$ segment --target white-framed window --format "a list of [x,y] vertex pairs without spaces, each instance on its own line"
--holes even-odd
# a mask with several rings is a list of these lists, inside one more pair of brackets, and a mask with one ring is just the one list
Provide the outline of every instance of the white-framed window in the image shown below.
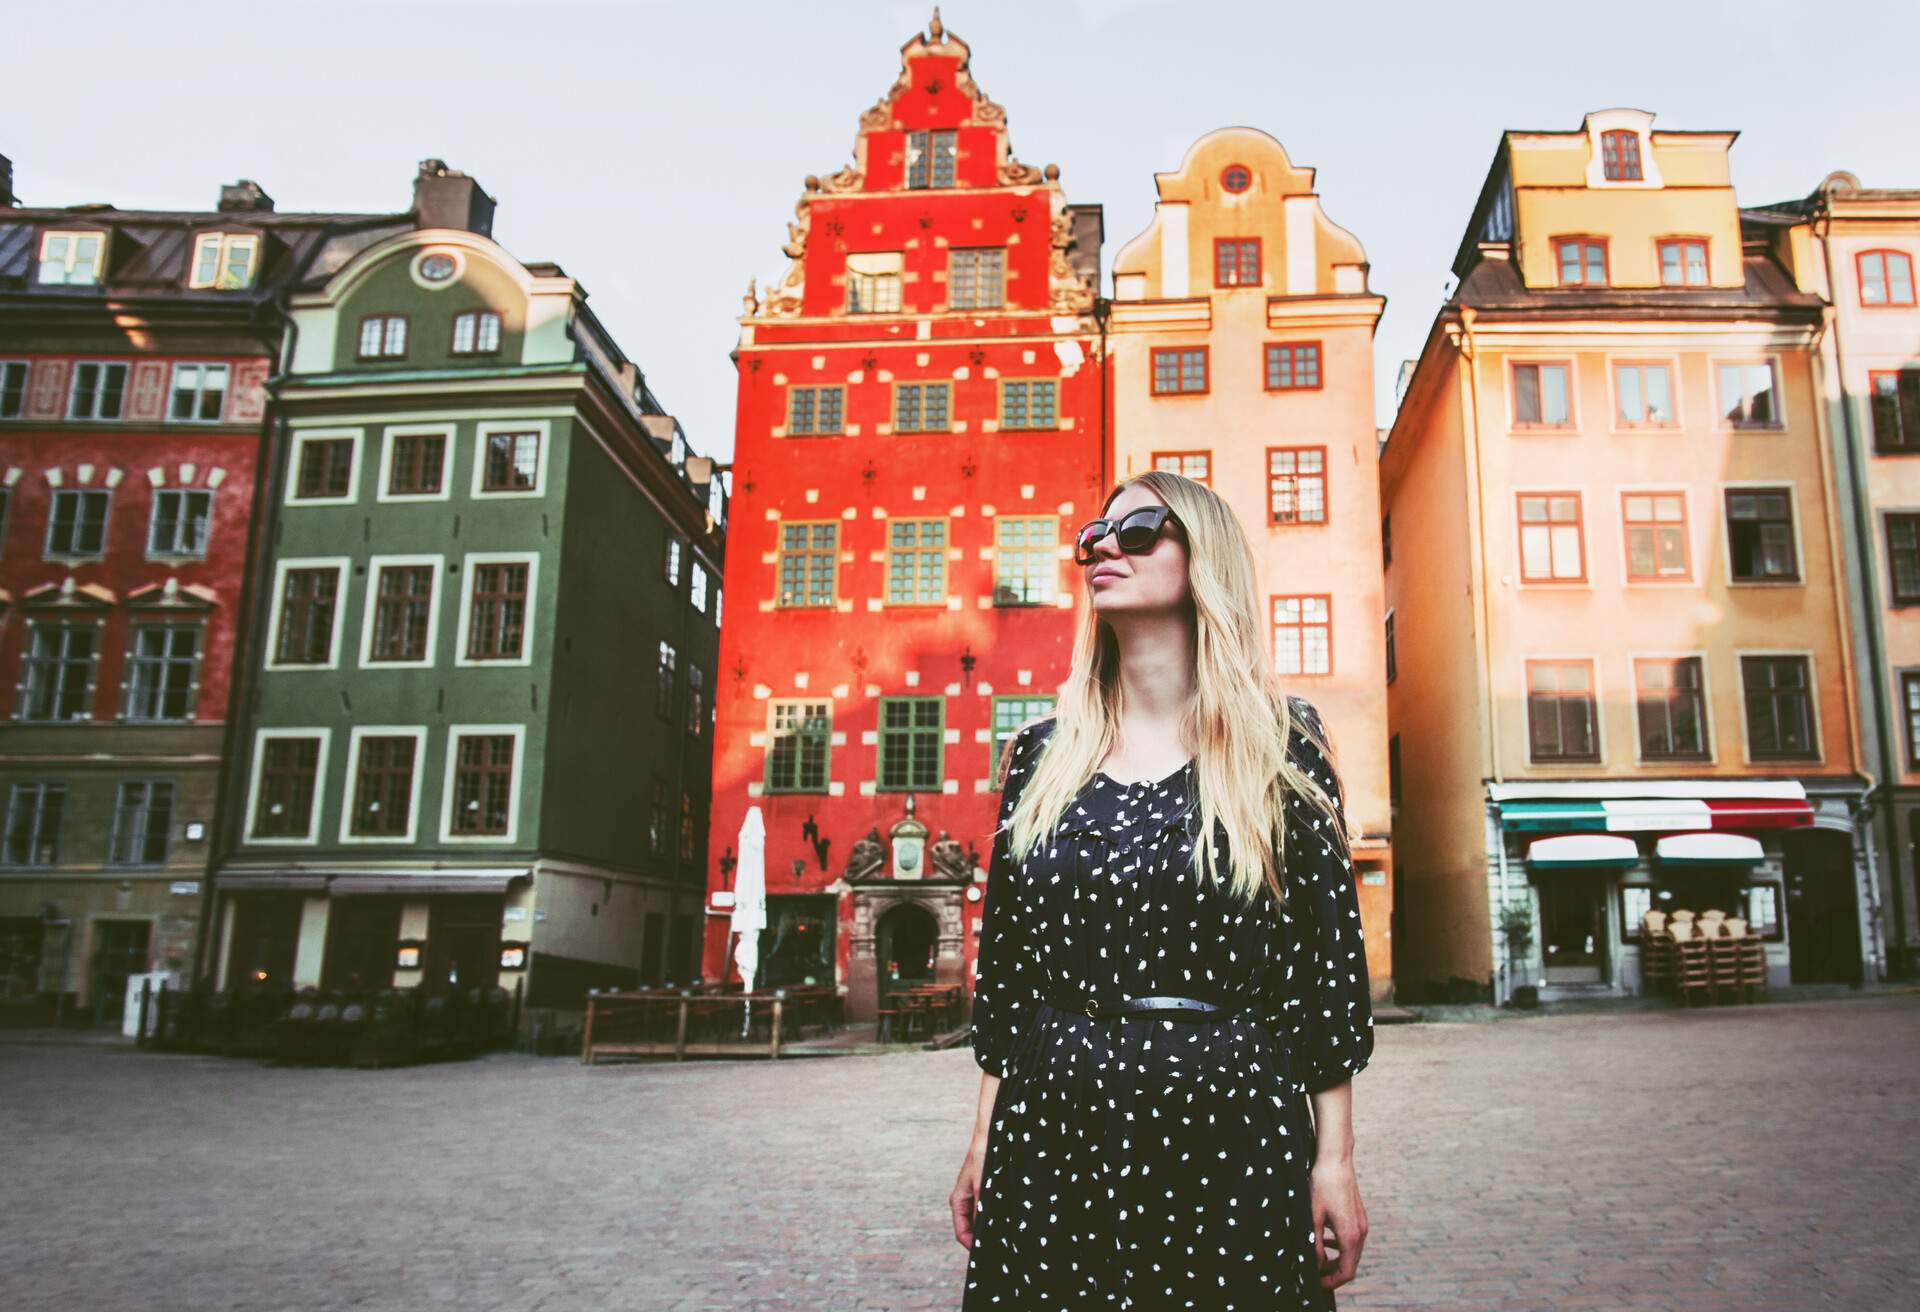
[[453,355],[476,355],[498,353],[501,342],[501,316],[497,311],[479,310],[454,315],[450,350]]
[[176,363],[173,368],[168,415],[172,421],[216,423],[223,418],[228,389],[229,365],[222,363]]
[[205,625],[199,624],[137,623],[132,626],[122,687],[121,720],[135,722],[188,722],[194,718]]
[[465,557],[454,664],[458,666],[526,666],[532,662],[533,620],[536,614],[539,552],[487,552]]
[[515,421],[486,421],[478,426],[471,494],[476,499],[544,496],[548,461],[550,425],[546,420],[519,420]]
[[102,278],[105,237],[102,233],[49,231],[42,235],[38,279],[41,285],[97,285]]
[[202,557],[206,556],[214,492],[209,489],[174,489],[160,488],[153,492],[152,513],[147,550],[151,556]]
[[428,729],[422,725],[355,725],[349,735],[347,775],[339,826],[339,842],[344,845],[410,844],[417,840],[421,784],[426,762]]
[[160,866],[166,863],[168,843],[174,811],[175,787],[170,780],[123,780],[118,785],[106,864],[113,866]]
[[257,235],[226,233],[203,233],[196,237],[189,287],[195,289],[238,290],[251,286],[256,269],[260,240]]
[[284,499],[285,505],[346,505],[356,502],[359,465],[358,453],[365,431],[359,428],[297,428],[293,431]]
[[276,560],[264,668],[268,670],[333,670],[338,668],[351,559],[346,557],[307,557]]
[[898,313],[902,306],[903,252],[866,252],[850,254],[847,258],[846,282],[848,295],[847,308],[849,313]]
[[376,489],[376,501],[392,503],[446,501],[451,497],[451,469],[456,427],[450,424],[392,426],[385,429]]
[[318,840],[331,731],[327,726],[263,728],[256,731],[249,780],[245,843],[266,846],[313,846]]
[[1770,358],[1743,361],[1715,360],[1714,368],[1721,426],[1739,429],[1778,429],[1784,427],[1777,363]]
[[359,652],[360,665],[366,669],[427,668],[434,666],[437,647],[440,592],[439,584],[446,558],[439,554],[375,555],[368,559]]
[[47,558],[95,558],[103,556],[111,512],[112,492],[106,489],[88,488],[60,488],[53,490],[44,553]]
[[522,769],[526,726],[522,724],[463,724],[449,728],[439,836],[442,843],[513,843],[517,837],[517,822],[522,791]]
[[91,720],[101,643],[101,624],[93,620],[44,622],[29,620],[16,693],[15,719],[32,722],[67,722]]
[[696,560],[690,563],[690,601],[695,611],[705,614],[707,607],[708,585],[709,577],[705,568]]
[[122,417],[129,366],[125,362],[79,361],[73,366],[66,417],[81,420],[117,420]]
[[683,544],[677,536],[669,534],[666,543],[663,565],[663,573],[665,581],[677,588],[680,580]]
[[408,316],[401,314],[377,314],[363,317],[359,323],[357,345],[357,358],[361,360],[397,359],[406,357],[409,325]]

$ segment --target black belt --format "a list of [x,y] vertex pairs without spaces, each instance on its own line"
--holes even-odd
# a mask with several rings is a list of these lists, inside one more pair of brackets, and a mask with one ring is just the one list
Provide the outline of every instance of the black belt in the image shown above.
[[1162,1015],[1187,1019],[1224,1019],[1236,1013],[1234,1009],[1207,1000],[1161,995],[1124,998],[1116,1002],[1085,1002],[1052,997],[1046,999],[1055,1009],[1087,1016],[1093,1019],[1104,1019],[1133,1014]]

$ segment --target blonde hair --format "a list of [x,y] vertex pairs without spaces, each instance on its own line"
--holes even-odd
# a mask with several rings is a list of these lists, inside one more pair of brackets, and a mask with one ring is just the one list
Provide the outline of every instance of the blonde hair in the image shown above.
[[[1298,794],[1326,813],[1341,841],[1348,839],[1343,816],[1324,786],[1286,752],[1294,721],[1287,693],[1277,684],[1256,587],[1253,555],[1243,528],[1226,501],[1205,485],[1168,471],[1151,470],[1116,485],[1102,509],[1132,485],[1145,486],[1170,508],[1184,530],[1189,554],[1186,606],[1192,616],[1194,689],[1181,725],[1182,740],[1194,748],[1200,827],[1193,854],[1202,878],[1222,882],[1243,905],[1250,905],[1263,887],[1284,903],[1285,810],[1288,797]],[[1070,668],[1053,713],[1056,723],[1033,764],[1006,825],[1015,861],[1030,853],[1050,834],[1113,747],[1125,707],[1117,635],[1083,597]],[[1225,830],[1228,872],[1215,870],[1213,836],[1216,819]],[[1330,764],[1333,756],[1311,716],[1298,720]],[[1003,778],[1015,735],[1010,735],[999,772]]]

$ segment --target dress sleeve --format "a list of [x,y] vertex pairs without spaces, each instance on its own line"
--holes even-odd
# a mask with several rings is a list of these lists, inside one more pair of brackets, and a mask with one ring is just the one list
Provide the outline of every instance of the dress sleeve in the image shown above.
[[1041,1001],[1043,976],[1029,931],[1026,908],[1015,884],[1019,867],[1010,854],[1009,836],[999,830],[1013,811],[1036,752],[1038,730],[1029,726],[1014,738],[1002,794],[982,907],[970,1038],[976,1062],[985,1071],[1005,1079],[1012,1070],[1016,1047],[1029,1020],[1036,1014]]
[[[1368,969],[1353,868],[1346,836],[1309,799],[1289,798],[1292,811],[1287,843],[1287,913],[1296,919],[1304,975],[1295,986],[1300,1002],[1293,1038],[1301,1076],[1309,1094],[1344,1083],[1369,1063],[1373,1048],[1373,1026]],[[1298,722],[1288,745],[1297,762],[1324,786],[1344,815],[1344,788],[1327,754],[1317,744],[1327,738],[1316,708],[1297,696],[1291,703]]]

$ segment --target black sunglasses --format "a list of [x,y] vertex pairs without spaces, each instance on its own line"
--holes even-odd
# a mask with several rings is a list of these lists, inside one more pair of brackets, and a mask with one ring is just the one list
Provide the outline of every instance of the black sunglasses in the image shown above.
[[1075,535],[1075,562],[1081,566],[1093,564],[1096,559],[1093,548],[1111,532],[1122,553],[1136,555],[1150,552],[1166,527],[1170,524],[1184,536],[1184,528],[1169,508],[1162,504],[1136,509],[1116,519],[1100,518],[1083,525]]

